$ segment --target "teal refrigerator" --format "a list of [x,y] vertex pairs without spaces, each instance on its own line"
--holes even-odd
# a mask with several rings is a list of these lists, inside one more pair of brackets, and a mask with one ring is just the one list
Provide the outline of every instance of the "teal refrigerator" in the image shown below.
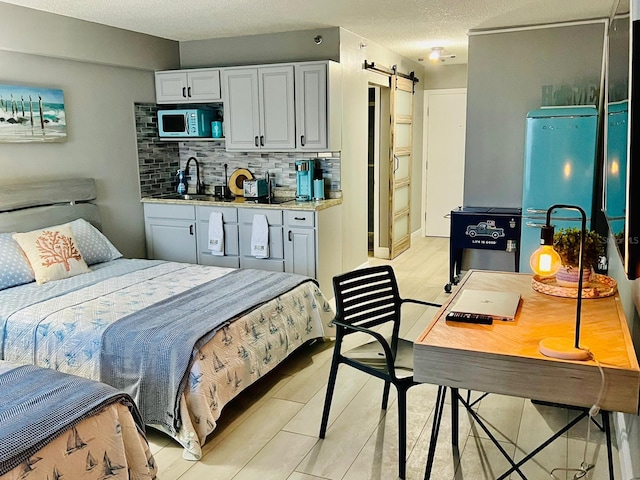
[[[572,106],[568,107],[547,107],[531,111],[527,114],[526,123],[523,182],[522,221],[520,251],[520,272],[530,272],[529,259],[540,243],[540,227],[546,223],[546,212],[549,207],[555,204],[577,205],[585,211],[587,216],[587,228],[590,228],[593,202],[596,159],[598,112],[594,106]],[[551,222],[557,231],[561,228],[575,227],[580,229],[581,223],[579,212],[560,209],[552,213]]]

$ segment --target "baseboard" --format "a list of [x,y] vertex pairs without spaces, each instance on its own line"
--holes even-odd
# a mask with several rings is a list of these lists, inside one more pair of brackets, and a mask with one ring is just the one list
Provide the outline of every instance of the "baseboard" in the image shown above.
[[618,450],[618,454],[622,478],[623,480],[637,478],[634,474],[633,469],[633,464],[630,446],[628,437],[627,424],[625,414],[617,412],[613,416],[613,420],[615,431]]

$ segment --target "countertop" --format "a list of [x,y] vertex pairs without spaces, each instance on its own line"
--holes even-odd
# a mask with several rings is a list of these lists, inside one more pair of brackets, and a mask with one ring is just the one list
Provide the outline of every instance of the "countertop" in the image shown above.
[[239,208],[263,208],[270,209],[293,210],[319,211],[342,204],[342,198],[331,198],[323,200],[305,201],[298,201],[293,198],[287,201],[283,198],[278,199],[279,203],[256,203],[254,199],[240,197],[236,197],[232,199],[222,200],[212,196],[196,196],[205,198],[186,199],[177,198],[176,194],[142,197],[141,202],[146,203],[158,203],[163,204],[186,205],[215,206],[225,207],[224,206]]

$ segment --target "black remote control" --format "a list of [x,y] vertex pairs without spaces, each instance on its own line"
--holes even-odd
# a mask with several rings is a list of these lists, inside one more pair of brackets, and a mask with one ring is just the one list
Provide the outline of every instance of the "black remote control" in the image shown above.
[[457,312],[451,311],[446,316],[446,320],[451,321],[482,324],[491,325],[493,322],[493,318],[487,315]]

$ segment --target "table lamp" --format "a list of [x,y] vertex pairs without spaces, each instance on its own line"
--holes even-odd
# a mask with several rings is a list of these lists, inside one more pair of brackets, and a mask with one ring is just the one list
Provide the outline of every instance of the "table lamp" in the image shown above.
[[565,209],[578,211],[581,215],[581,229],[578,272],[578,287],[575,330],[575,336],[573,344],[570,339],[553,337],[542,339],[539,344],[539,350],[543,355],[553,358],[575,360],[585,360],[591,357],[588,349],[579,345],[581,313],[583,280],[583,260],[582,256],[585,242],[586,222],[586,213],[578,206],[557,204],[550,207],[546,213],[546,223],[541,230],[541,246],[531,255],[530,265],[534,273],[544,277],[554,275],[561,267],[561,258],[553,248],[554,227],[550,223],[552,212],[556,209]]

